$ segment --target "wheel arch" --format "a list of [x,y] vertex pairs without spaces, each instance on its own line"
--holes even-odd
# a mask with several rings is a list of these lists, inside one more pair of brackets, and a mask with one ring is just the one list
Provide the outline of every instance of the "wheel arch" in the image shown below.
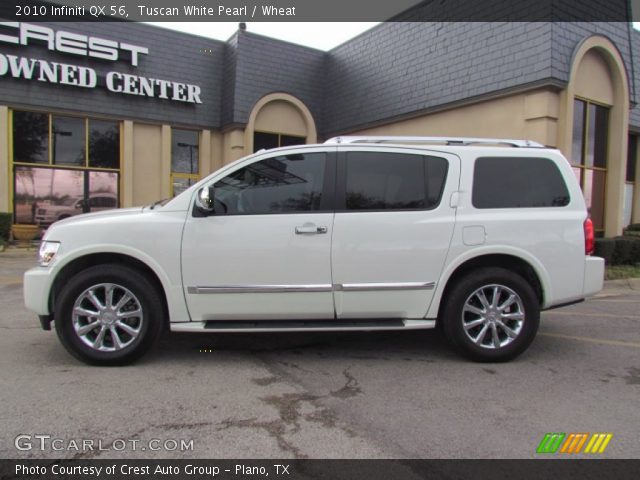
[[55,311],[55,302],[65,284],[75,275],[81,271],[93,266],[104,265],[120,265],[135,269],[146,276],[154,286],[161,298],[165,321],[165,326],[168,330],[169,320],[169,312],[167,294],[162,281],[156,271],[143,261],[133,256],[124,253],[108,252],[101,252],[99,253],[88,253],[73,259],[63,266],[57,274],[50,290],[49,300],[48,300],[51,313]]
[[518,273],[531,285],[535,292],[540,306],[544,307],[549,285],[549,279],[543,267],[534,260],[512,253],[485,253],[468,258],[462,258],[443,273],[441,282],[435,294],[427,315],[428,318],[439,318],[443,301],[447,298],[448,292],[458,280],[470,271],[488,267],[500,267]]

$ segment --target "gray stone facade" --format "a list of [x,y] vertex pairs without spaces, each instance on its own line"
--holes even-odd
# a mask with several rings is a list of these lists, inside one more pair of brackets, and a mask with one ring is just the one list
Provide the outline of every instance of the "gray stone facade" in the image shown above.
[[[202,89],[202,105],[111,93],[103,88],[89,89],[49,84],[35,80],[15,80],[6,75],[0,78],[0,103],[18,107],[72,112],[214,129],[245,124],[254,105],[262,96],[275,92],[284,92],[299,98],[310,109],[322,137],[421,114],[471,100],[538,85],[554,85],[561,88],[567,83],[572,54],[583,39],[594,34],[605,35],[615,43],[624,58],[630,81],[632,106],[637,100],[636,77],[640,74],[631,59],[638,60],[640,53],[640,35],[627,23],[472,22],[462,23],[391,22],[382,24],[327,52],[320,51],[241,31],[225,42],[208,39],[137,23],[48,23],[48,27],[149,47],[149,52],[135,68],[127,62],[110,62],[50,52],[42,43],[23,48],[2,43],[0,52],[92,67],[101,76],[111,70],[199,85]],[[640,107],[631,112],[632,127],[640,129]]]

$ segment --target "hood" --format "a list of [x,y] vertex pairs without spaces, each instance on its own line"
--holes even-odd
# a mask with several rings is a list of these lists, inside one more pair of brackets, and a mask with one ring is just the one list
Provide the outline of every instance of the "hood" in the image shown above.
[[96,221],[94,220],[108,220],[141,213],[144,209],[144,207],[134,207],[130,208],[116,209],[102,211],[93,213],[81,214],[64,219],[53,223],[49,230],[58,226],[64,226],[72,224],[77,224]]

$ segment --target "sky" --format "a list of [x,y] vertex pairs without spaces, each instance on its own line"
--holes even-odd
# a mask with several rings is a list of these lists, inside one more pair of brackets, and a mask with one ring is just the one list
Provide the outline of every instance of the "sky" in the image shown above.
[[[339,45],[378,24],[378,22],[247,22],[247,31],[271,37],[322,50],[327,51]],[[238,22],[145,22],[157,26],[185,32],[225,41],[238,30]],[[634,27],[640,31],[640,22],[634,22]]]
[[[247,22],[247,31],[326,51],[341,44],[378,24],[378,22],[261,22]],[[238,22],[146,22],[153,25],[225,41],[238,30]]]

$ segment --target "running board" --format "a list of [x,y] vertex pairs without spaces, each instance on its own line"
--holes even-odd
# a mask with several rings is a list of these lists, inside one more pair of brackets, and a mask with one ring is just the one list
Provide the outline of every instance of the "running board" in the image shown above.
[[228,320],[215,320],[196,322],[182,322],[170,323],[170,330],[176,332],[201,332],[205,333],[216,332],[276,332],[303,331],[307,332],[322,331],[361,331],[431,329],[435,327],[435,320],[423,319],[368,319],[364,320],[354,319],[346,320]]

